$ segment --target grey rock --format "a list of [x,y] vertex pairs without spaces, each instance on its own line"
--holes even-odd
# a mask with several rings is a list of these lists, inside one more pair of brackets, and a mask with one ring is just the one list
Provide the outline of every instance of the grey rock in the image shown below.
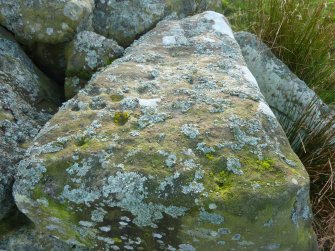
[[[295,122],[303,118],[305,122],[305,127],[313,131],[324,124],[331,111],[329,107],[317,96],[315,92],[308,87],[305,82],[301,80],[280,60],[271,52],[271,49],[262,42],[253,34],[246,32],[238,32],[234,34],[240,46],[245,60],[251,72],[256,79],[263,95],[285,130],[289,133]],[[309,135],[302,128],[299,133],[300,137],[299,142]]]
[[172,14],[179,17],[183,17],[206,10],[214,10],[220,8],[221,1],[215,0],[203,0],[199,1],[193,0],[136,0],[132,1],[126,0],[95,0],[96,7],[94,11],[93,25],[96,32],[105,36],[106,37],[115,39],[121,46],[127,46],[137,38],[137,37],[151,29],[161,20],[165,17]]
[[[84,31],[77,34],[72,42],[67,45],[66,52],[66,74],[67,78],[65,84],[65,95],[68,99],[73,97],[84,84],[83,83],[87,82],[97,70],[111,63],[117,58],[121,56],[123,52],[123,48],[118,45],[113,39],[108,39],[91,31]],[[78,83],[82,83],[80,87]]]
[[37,231],[32,224],[27,223],[20,227],[15,231],[0,235],[0,250],[11,251],[43,251],[47,250],[52,251],[90,251],[81,247],[72,246],[65,243],[57,239]]
[[30,146],[33,137],[37,134],[39,129],[50,119],[52,112],[55,112],[60,102],[60,91],[55,83],[50,80],[36,68],[30,60],[8,32],[0,27],[0,126],[0,169],[1,173],[0,182],[0,221],[13,207],[13,201],[11,193],[11,189],[15,172],[15,165],[23,156],[26,148]]
[[[284,250],[317,250],[309,212],[309,181],[307,172],[291,148],[283,131],[260,91],[256,81],[244,62],[242,54],[229,25],[221,14],[213,12],[204,13],[180,20],[165,20],[126,49],[124,56],[93,76],[88,85],[61,107],[59,111],[37,136],[32,147],[27,150],[26,158],[20,162],[18,175],[14,187],[15,200],[20,210],[34,222],[39,230],[72,244],[103,250],[222,250],[222,244],[226,250],[260,250],[274,242]],[[222,228],[230,230],[222,235]],[[271,226],[264,225],[271,221]]]
[[91,26],[91,16],[94,6],[93,0],[55,0],[51,1],[47,0],[0,0],[0,23],[15,34],[18,40],[23,43],[28,44],[36,42],[53,44],[65,42],[71,40],[77,31],[86,29]]

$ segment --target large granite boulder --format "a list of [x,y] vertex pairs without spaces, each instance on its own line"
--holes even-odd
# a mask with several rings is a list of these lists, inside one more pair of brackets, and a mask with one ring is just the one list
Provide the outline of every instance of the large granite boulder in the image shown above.
[[0,0],[0,23],[15,34],[17,39],[18,39],[23,43],[29,44],[36,42],[54,44],[71,40],[77,31],[85,29],[91,26],[91,16],[94,6],[94,0],[27,0]]
[[18,175],[14,187],[15,200],[20,210],[30,218],[39,229],[70,244],[80,245],[99,250],[316,250],[316,243],[310,220],[311,214],[309,200],[309,178],[303,166],[290,147],[286,137],[260,91],[255,79],[248,69],[231,29],[222,15],[214,12],[206,12],[180,21],[163,21],[126,50],[125,56],[95,75],[85,89],[81,90],[75,98],[68,101],[35,138],[34,145],[27,151],[26,158],[20,162]]
[[184,17],[199,12],[210,9],[212,10],[219,9],[222,1],[216,0],[203,0],[199,1],[195,0],[132,0],[134,1],[125,0],[121,1],[117,0],[95,0],[96,7],[94,11],[93,25],[96,32],[105,36],[106,37],[115,39],[120,44],[123,46],[127,46],[135,40],[139,36],[152,28],[161,20],[165,17],[171,14],[177,15],[179,17]]
[[270,49],[253,34],[246,32],[238,32],[234,34],[240,46],[245,60],[251,72],[255,77],[262,93],[276,116],[288,133],[294,128],[294,124],[304,122],[304,124],[299,133],[295,131],[293,134],[300,135],[297,139],[299,142],[310,135],[304,132],[305,129],[311,129],[308,131],[318,130],[319,127],[323,125],[330,113],[329,107],[317,96],[315,92],[308,87],[305,82],[301,80],[280,60],[272,53]]
[[71,98],[78,92],[80,88],[84,86],[95,72],[100,68],[110,64],[117,58],[123,55],[123,48],[118,45],[113,39],[108,39],[91,31],[84,31],[77,34],[75,38],[71,43],[67,45],[66,52],[66,75],[67,77],[65,83],[65,95],[67,99]]
[[0,179],[0,221],[13,207],[13,201],[11,191],[15,170],[14,166],[23,157],[25,150],[30,144],[33,138],[41,127],[50,119],[51,113],[56,111],[57,107],[60,103],[60,91],[55,83],[50,80],[37,69],[8,32],[4,29],[0,27],[0,170],[1,174]]

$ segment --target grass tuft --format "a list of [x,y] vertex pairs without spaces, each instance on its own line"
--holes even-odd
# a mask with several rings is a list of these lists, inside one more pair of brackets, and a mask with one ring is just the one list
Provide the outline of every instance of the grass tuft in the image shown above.
[[225,11],[229,18],[233,26],[237,30],[246,30],[255,34],[272,49],[276,56],[282,60],[299,78],[303,80],[325,100],[331,103],[335,101],[335,96],[327,93],[335,88],[335,1],[318,0],[233,0],[229,8]]

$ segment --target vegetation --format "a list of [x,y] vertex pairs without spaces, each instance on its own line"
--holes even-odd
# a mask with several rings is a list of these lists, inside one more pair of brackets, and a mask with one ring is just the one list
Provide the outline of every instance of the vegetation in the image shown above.
[[[224,0],[224,12],[231,22],[235,30],[246,30],[256,34],[265,42],[280,59],[288,65],[291,70],[307,83],[326,102],[331,105],[335,103],[335,1],[314,0]],[[335,112],[331,112],[322,122],[317,123],[317,98],[305,107],[305,112],[293,124],[284,117],[278,118],[286,133],[291,143],[292,147],[301,159],[310,175],[311,181],[311,197],[314,215],[314,226],[318,237],[320,250],[335,250],[335,122]]]
[[[335,250],[335,168],[335,117],[334,113],[326,116],[321,122],[319,118],[319,100],[316,96],[305,109],[301,116],[294,123],[284,116],[277,117],[287,135],[292,147],[304,164],[310,176],[311,182],[311,198],[314,215],[314,228],[318,237],[320,250]],[[292,109],[292,114],[296,112]]]
[[288,65],[288,67],[302,79],[324,99],[330,103],[335,101],[335,93],[334,95],[335,84],[335,1],[317,0],[234,0],[230,1],[224,1],[227,8],[224,12],[229,18],[235,30],[247,30],[254,33],[264,41],[273,51],[276,55]]

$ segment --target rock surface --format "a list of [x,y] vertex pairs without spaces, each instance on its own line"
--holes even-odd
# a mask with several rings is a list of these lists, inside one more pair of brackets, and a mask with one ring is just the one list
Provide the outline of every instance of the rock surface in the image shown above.
[[117,0],[95,0],[96,6],[94,12],[93,25],[96,32],[105,36],[106,37],[115,39],[117,42],[123,46],[127,46],[133,42],[137,37],[152,28],[161,20],[165,17],[173,13],[180,17],[184,17],[199,12],[210,9],[213,10],[220,8],[221,1],[215,0],[202,0],[200,1],[194,0],[136,0],[130,1],[126,0],[121,1]]
[[78,30],[84,30],[91,26],[91,16],[94,6],[94,0],[55,0],[51,1],[47,0],[0,0],[0,23],[15,34],[17,39],[26,44],[30,44],[36,42],[53,44],[65,42],[71,40]]
[[163,21],[126,50],[125,56],[94,76],[87,87],[65,104],[36,137],[33,146],[27,151],[25,159],[20,162],[18,175],[14,188],[15,200],[20,210],[30,218],[39,229],[70,244],[80,245],[101,250],[315,250],[315,240],[310,221],[309,188],[309,178],[303,166],[290,147],[285,135],[264,99],[253,76],[247,68],[238,45],[229,26],[222,15],[214,12],[207,12],[179,21]]
[[66,47],[66,74],[67,78],[65,82],[65,95],[67,99],[72,98],[87,82],[98,69],[107,65],[123,54],[123,48],[118,45],[113,39],[108,39],[91,31],[84,31],[77,34],[74,40]]
[[32,139],[51,116],[51,112],[55,111],[60,103],[60,96],[56,93],[60,93],[56,84],[51,81],[37,69],[8,32],[0,27],[0,128],[0,170],[1,174],[0,179],[0,221],[13,207],[13,201],[11,191],[15,170],[14,165],[23,157],[25,149],[30,145]]
[[0,250],[11,251],[44,251],[48,250],[53,251],[87,251],[89,250],[79,247],[73,247],[58,240],[50,236],[45,235],[37,231],[32,224],[26,224],[14,232],[9,232],[5,234],[0,235]]
[[[280,60],[272,53],[270,49],[253,34],[246,32],[236,32],[235,37],[241,48],[243,56],[251,72],[255,77],[262,93],[284,128],[291,129],[293,124],[307,114],[308,117],[303,119],[308,123],[305,126],[315,129],[323,123],[331,111],[314,92],[301,80]],[[301,133],[301,137],[308,137],[308,134]],[[305,111],[310,107],[311,109],[310,115]]]

